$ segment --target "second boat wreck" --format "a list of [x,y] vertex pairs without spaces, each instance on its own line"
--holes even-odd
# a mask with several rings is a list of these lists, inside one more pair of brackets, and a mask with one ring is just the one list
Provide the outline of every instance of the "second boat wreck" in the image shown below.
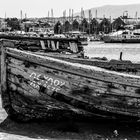
[[47,56],[43,56],[35,53],[23,50],[19,50],[13,46],[13,48],[9,47],[5,41],[6,40],[1,40],[1,86],[3,106],[7,112],[12,118],[23,121],[34,120],[38,119],[45,120],[49,118],[58,120],[62,118],[75,118],[78,116],[112,119],[120,119],[125,121],[138,120],[140,119],[140,76],[138,76],[111,71],[106,70],[95,66],[86,65],[78,63],[74,63]]
[[5,40],[5,44],[6,42],[7,46],[17,48],[21,50],[30,51],[43,56],[47,56],[62,60],[63,60],[74,63],[79,63],[81,64],[95,66],[103,68],[114,71],[136,75],[140,75],[140,63],[132,62],[128,60],[121,60],[123,59],[117,60],[110,60],[99,58],[88,58],[84,53],[84,48],[79,39],[75,38],[58,38],[51,37],[47,38],[43,37],[30,37],[14,36],[10,36],[4,35],[6,36],[1,35],[0,38],[6,39]]

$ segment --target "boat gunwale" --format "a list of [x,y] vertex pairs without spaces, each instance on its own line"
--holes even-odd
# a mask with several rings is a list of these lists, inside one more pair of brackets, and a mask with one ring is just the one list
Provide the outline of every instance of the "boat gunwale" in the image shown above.
[[54,37],[33,37],[19,36],[15,35],[17,36],[2,35],[0,35],[0,39],[1,37],[0,41],[5,41],[9,40],[7,41],[16,40],[40,40],[38,41],[42,40],[46,41],[44,40],[49,40],[52,41],[50,40],[57,41],[72,41],[79,42],[79,39],[77,38],[66,38],[62,37],[64,38],[60,37],[62,38]]
[[[63,65],[64,63],[67,64],[67,66],[70,66],[74,64],[70,62],[67,62],[63,60],[59,60],[60,59],[52,58],[52,57],[48,57],[48,56],[46,56],[44,57],[44,56],[37,55],[30,52],[25,52],[25,51],[17,50],[17,49],[8,48],[6,52],[7,53],[7,55],[11,56],[17,59],[17,58],[21,60],[23,60],[23,59],[27,61],[34,63],[34,64],[38,64],[42,66],[44,66],[52,69],[59,70],[59,71],[63,71],[63,72],[69,73],[75,75],[81,76],[86,78],[89,78],[89,79],[95,79],[95,80],[103,81],[103,82],[109,82],[109,83],[121,84],[121,85],[130,86],[130,87],[136,87],[136,88],[139,88],[140,86],[139,85],[131,85],[131,84],[127,84],[127,83],[121,83],[121,82],[109,81],[109,80],[101,79],[96,77],[92,77],[87,75],[84,75],[79,73],[76,73],[76,72],[71,72],[67,70],[63,70],[61,68],[57,68],[52,66],[52,67],[48,66],[46,64],[43,64],[36,61],[34,61],[28,58],[26,58],[24,56],[20,56],[16,54],[13,54],[13,53],[8,52],[8,50],[16,51],[16,52],[19,52],[25,54],[25,55],[30,55],[34,57],[38,57],[38,58],[44,59],[44,60],[49,58],[51,60],[56,62],[56,61],[62,63]],[[89,66],[88,70],[92,70],[92,69],[89,69],[89,68],[94,68],[93,70],[98,71],[98,69],[101,70],[100,72],[106,72],[111,74],[117,74],[121,76],[125,76],[130,78],[139,78],[140,79],[140,76],[135,76],[135,75],[122,74],[124,73],[112,72],[113,71],[106,70],[102,68],[99,68],[95,66]],[[83,68],[86,70],[86,69],[88,66],[83,64],[75,63],[75,64],[78,64],[78,65],[74,65],[75,67],[81,68],[82,67]],[[85,66],[85,67],[82,67],[82,66]],[[95,68],[97,68],[96,70]],[[78,65],[80,65],[78,66]],[[81,66],[81,67],[80,66]]]

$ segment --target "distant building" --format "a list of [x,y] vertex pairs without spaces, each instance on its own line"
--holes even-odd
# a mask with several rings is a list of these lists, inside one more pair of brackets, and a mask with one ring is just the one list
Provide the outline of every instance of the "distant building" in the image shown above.
[[49,32],[49,31],[51,28],[50,24],[49,24],[46,22],[42,22],[38,21],[34,22],[30,21],[27,21],[22,23],[23,25],[24,31],[29,32],[38,32],[36,33],[45,32]]
[[103,19],[99,25],[99,31],[106,33],[106,34],[110,32],[111,30],[111,23],[109,19],[105,18],[103,18]]
[[90,23],[90,27],[89,31],[90,29],[89,33],[94,34],[98,34],[99,30],[99,23],[96,18],[93,18]]
[[80,31],[85,32],[89,32],[89,24],[85,18],[81,21],[80,27]]
[[72,24],[72,30],[75,31],[79,31],[79,26],[80,26],[78,21],[76,20],[78,19],[75,19]]
[[63,25],[63,32],[68,32],[72,30],[72,26],[69,21],[65,21],[65,23]]
[[7,26],[7,22],[3,19],[1,19],[0,24],[0,29],[5,29],[9,26]]
[[126,25],[126,24],[122,18],[120,17],[116,18],[111,24],[112,30],[118,30],[125,25]]
[[54,33],[57,34],[61,34],[62,32],[62,25],[60,21],[58,21],[54,26]]

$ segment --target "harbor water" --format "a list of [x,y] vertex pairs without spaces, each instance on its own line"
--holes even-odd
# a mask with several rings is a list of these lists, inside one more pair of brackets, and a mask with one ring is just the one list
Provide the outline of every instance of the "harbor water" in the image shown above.
[[109,60],[114,59],[119,59],[120,57],[120,52],[122,52],[123,53],[122,58],[124,60],[129,60],[133,62],[139,62],[140,64],[140,43],[133,44],[129,43],[108,43],[100,42],[96,41],[98,42],[88,42],[88,45],[86,46],[84,46],[85,51],[85,55],[91,58],[94,57],[105,57]]

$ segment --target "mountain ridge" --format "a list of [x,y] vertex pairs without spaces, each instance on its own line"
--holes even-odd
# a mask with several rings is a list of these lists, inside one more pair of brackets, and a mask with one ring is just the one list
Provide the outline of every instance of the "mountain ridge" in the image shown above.
[[[106,5],[98,7],[96,7],[84,10],[85,17],[88,18],[89,16],[89,10],[91,10],[92,16],[92,18],[96,17],[96,9],[97,11],[97,17],[102,18],[105,16],[107,18],[116,18],[127,14],[128,13],[128,17],[132,18],[139,17],[140,17],[140,3],[136,4],[122,5]],[[80,12],[78,13],[76,13],[75,16],[79,15],[80,17]],[[128,12],[126,12],[127,10]],[[137,11],[137,15],[136,13]]]

